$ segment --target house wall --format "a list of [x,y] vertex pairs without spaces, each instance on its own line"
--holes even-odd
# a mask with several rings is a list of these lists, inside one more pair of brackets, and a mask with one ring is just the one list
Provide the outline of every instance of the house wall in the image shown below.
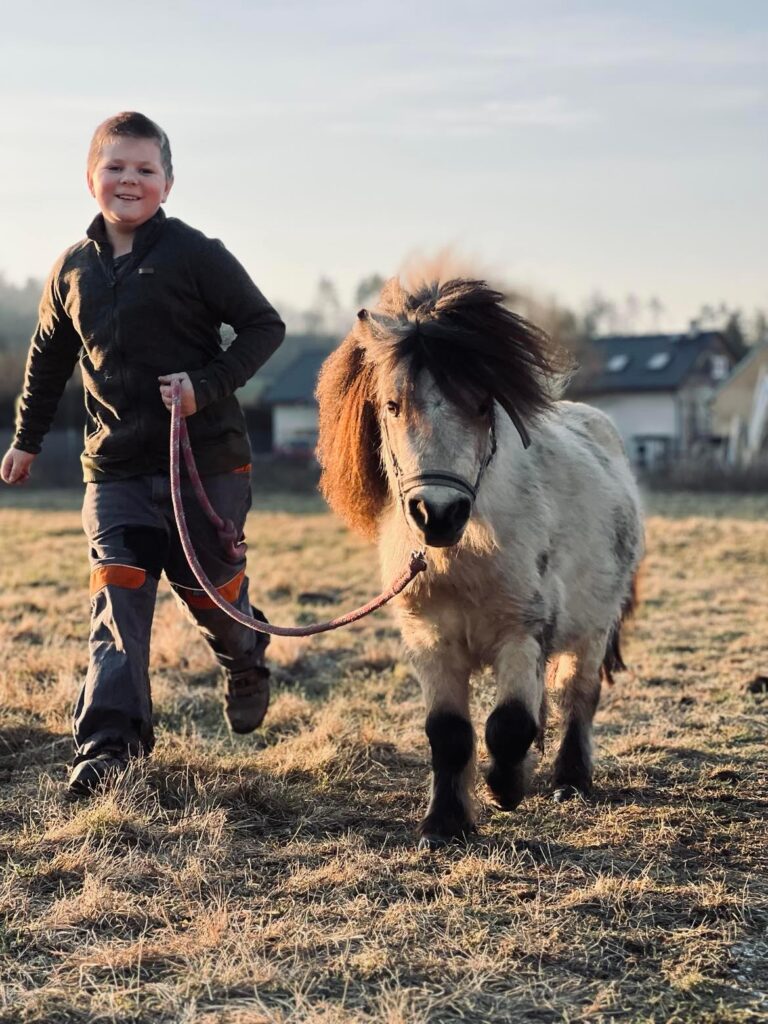
[[318,423],[318,413],[316,404],[308,404],[274,405],[273,410],[273,448],[277,450],[284,449],[299,450],[303,448],[310,452],[314,450],[317,441]]
[[640,470],[665,464],[678,453],[680,430],[680,418],[675,396],[668,393],[643,394],[626,392],[590,397],[589,403],[609,415],[619,431],[629,458],[633,465]]
[[617,393],[613,394],[589,397],[589,403],[609,415],[617,427],[627,449],[631,456],[633,452],[633,439],[638,436],[645,437],[652,435],[667,437],[675,442],[679,435],[679,425],[674,396],[667,393],[637,394],[628,393]]
[[756,385],[762,369],[768,370],[768,345],[745,360],[743,366],[737,368],[731,379],[721,386],[713,401],[713,425],[716,432],[724,436],[728,436],[734,416],[737,416],[746,423],[751,415]]

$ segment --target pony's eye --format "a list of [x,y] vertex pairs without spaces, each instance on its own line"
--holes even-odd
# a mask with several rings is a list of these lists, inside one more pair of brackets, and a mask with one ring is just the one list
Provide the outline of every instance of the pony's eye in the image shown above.
[[400,406],[395,400],[391,400],[386,403],[386,408],[389,413],[394,416],[398,416],[400,411]]

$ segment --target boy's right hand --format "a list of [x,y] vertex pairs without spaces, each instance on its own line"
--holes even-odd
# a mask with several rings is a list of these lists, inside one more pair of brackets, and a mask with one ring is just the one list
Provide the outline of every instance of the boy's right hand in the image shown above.
[[6,453],[0,465],[0,478],[8,485],[22,484],[29,478],[31,465],[37,455],[11,447]]

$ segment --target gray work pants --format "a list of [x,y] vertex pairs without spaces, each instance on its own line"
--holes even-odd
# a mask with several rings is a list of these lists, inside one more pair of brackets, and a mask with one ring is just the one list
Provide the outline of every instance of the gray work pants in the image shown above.
[[[74,711],[75,764],[103,750],[136,755],[149,752],[154,744],[149,669],[150,636],[159,577],[165,572],[173,590],[226,671],[238,674],[261,662],[268,637],[239,624],[216,607],[202,591],[184,556],[174,518],[167,475],[153,475],[86,485],[82,522],[90,546],[91,584],[91,623],[88,672]],[[218,534],[201,509],[187,480],[182,480],[182,496],[192,542],[205,573],[216,588],[241,612],[251,614],[244,558],[236,564],[227,561]],[[223,519],[231,519],[241,536],[251,500],[250,472],[239,471],[206,477],[203,482],[212,506]],[[256,608],[256,617],[265,618]]]

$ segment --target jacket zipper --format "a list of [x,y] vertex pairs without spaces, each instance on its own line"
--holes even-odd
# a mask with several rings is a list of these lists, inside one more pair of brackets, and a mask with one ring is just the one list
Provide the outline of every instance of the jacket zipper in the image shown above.
[[[117,288],[118,282],[113,263],[101,260],[111,291],[111,329],[112,347],[120,377],[123,394],[129,398],[129,394],[119,338],[119,334],[117,318]],[[136,433],[139,434],[138,423],[134,428]],[[135,404],[130,401],[130,405]]]

